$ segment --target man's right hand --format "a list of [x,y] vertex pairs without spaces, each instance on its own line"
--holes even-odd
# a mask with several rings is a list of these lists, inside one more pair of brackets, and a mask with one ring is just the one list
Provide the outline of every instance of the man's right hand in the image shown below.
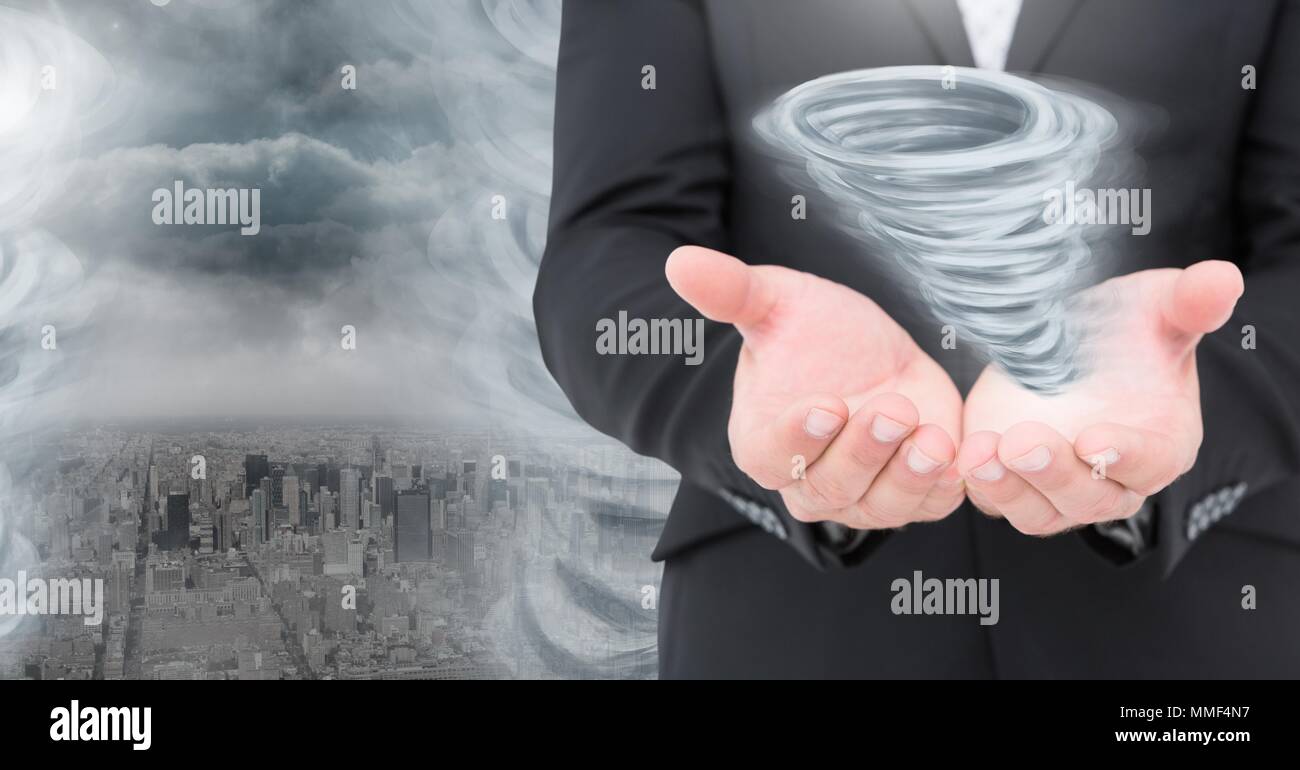
[[953,436],[961,436],[962,398],[946,373],[872,300],[846,287],[809,274],[775,266],[750,266],[721,252],[690,246],[676,249],[667,260],[666,275],[675,291],[707,318],[736,326],[744,340],[736,371],[728,432],[734,461],[761,487],[779,491],[791,515],[803,522],[831,520],[859,529],[892,528],[915,521],[938,520],[957,508],[965,494],[956,466]]

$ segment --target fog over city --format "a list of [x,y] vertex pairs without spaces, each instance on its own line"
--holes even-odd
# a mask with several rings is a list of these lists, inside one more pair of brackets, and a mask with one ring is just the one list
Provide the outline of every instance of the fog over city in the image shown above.
[[[0,577],[15,580],[11,598],[36,612],[0,616],[0,678],[292,679],[315,678],[646,677],[656,672],[655,622],[659,567],[648,560],[677,482],[671,471],[600,436],[579,421],[541,363],[530,307],[549,199],[558,0],[260,2],[237,0],[70,3],[18,0],[0,9],[0,328]],[[101,623],[32,603],[18,588],[49,578],[103,590]]]

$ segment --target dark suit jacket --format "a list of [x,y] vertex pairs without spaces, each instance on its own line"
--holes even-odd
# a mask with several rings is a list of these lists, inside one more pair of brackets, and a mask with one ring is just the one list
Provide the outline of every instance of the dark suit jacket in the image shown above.
[[[1245,270],[1247,291],[1232,321],[1198,348],[1206,439],[1194,469],[1156,497],[1152,547],[1137,559],[1114,558],[1089,531],[1036,540],[965,507],[942,523],[876,535],[847,551],[819,528],[793,521],[774,494],[757,487],[731,461],[726,431],[739,336],[730,326],[708,324],[703,365],[663,356],[599,356],[593,343],[599,318],[694,316],[663,278],[664,258],[679,244],[709,245],[755,264],[779,264],[829,277],[877,300],[966,390],[980,368],[961,351],[942,350],[936,322],[904,301],[878,255],[836,234],[834,207],[813,190],[777,176],[752,139],[752,116],[788,87],[830,72],[900,64],[974,65],[954,0],[665,0],[630,2],[565,2],[558,70],[554,181],[549,238],[535,293],[536,318],[545,361],[579,413],[595,427],[678,469],[683,483],[654,556],[667,561],[661,610],[661,667],[664,675],[1059,676],[1300,675],[1300,308],[1300,3],[1283,0],[1025,0],[1007,62],[1009,72],[1037,73],[1090,83],[1133,104],[1149,123],[1136,148],[1152,198],[1153,231],[1133,240],[1111,275],[1214,258],[1233,260]],[[928,577],[1000,577],[1002,610],[997,626],[979,626],[972,617],[898,617],[889,612],[890,581],[919,569]],[[1205,496],[1244,482],[1249,490],[1239,508],[1199,537],[1188,516]],[[792,194],[808,196],[809,223],[790,217]],[[737,510],[774,511],[765,533]],[[641,88],[642,66],[656,67],[656,89]],[[1242,326],[1255,326],[1258,348],[1242,348]],[[1246,585],[1255,586],[1259,609],[1241,608]],[[1242,88],[1246,65],[1256,68],[1257,88]]]

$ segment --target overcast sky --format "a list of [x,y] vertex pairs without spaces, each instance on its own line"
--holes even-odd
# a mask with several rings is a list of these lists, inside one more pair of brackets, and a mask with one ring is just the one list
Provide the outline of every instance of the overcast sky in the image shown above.
[[[0,26],[0,47],[61,61],[56,95],[70,111],[71,132],[40,124],[58,119],[38,109],[24,118],[28,144],[0,164],[27,164],[29,189],[0,202],[0,230],[12,245],[20,233],[45,233],[44,248],[66,249],[81,274],[54,299],[34,293],[25,300],[27,310],[49,301],[59,325],[59,406],[69,414],[95,416],[175,415],[412,414],[479,421],[482,409],[516,397],[502,381],[512,366],[536,367],[527,296],[546,212],[555,3],[466,0],[419,2],[192,0],[65,3],[0,0],[9,10]],[[159,226],[152,223],[152,192],[179,179],[188,186],[261,188],[261,232],[243,237],[234,226]],[[491,197],[507,195],[510,222],[491,220]],[[357,351],[343,351],[338,341],[344,323],[357,327]],[[356,91],[341,88],[343,65],[357,67]],[[522,8],[536,14],[528,31],[510,28]],[[91,99],[77,90],[93,78],[102,83]],[[555,390],[543,388],[532,397],[557,404]],[[518,51],[520,33],[536,36],[523,46],[534,59]],[[30,200],[32,210],[20,211],[13,199]],[[78,142],[48,139],[74,132]]]

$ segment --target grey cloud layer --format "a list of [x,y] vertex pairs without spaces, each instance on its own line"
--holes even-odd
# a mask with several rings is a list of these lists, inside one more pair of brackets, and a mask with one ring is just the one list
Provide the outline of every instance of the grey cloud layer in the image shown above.
[[[76,402],[86,414],[371,414],[389,411],[462,418],[473,411],[464,394],[484,372],[456,372],[451,357],[494,316],[509,330],[512,352],[535,358],[535,346],[521,345],[517,317],[529,307],[515,281],[499,293],[491,257],[475,251],[493,245],[471,226],[456,226],[464,217],[487,216],[491,194],[504,190],[496,170],[483,168],[480,154],[454,144],[444,112],[435,65],[457,61],[451,53],[432,49],[440,35],[479,50],[454,73],[465,93],[488,93],[498,121],[509,95],[483,86],[502,76],[480,50],[453,28],[419,30],[425,19],[404,4],[214,2],[200,4],[98,3],[70,7],[61,19],[39,3],[26,3],[89,41],[114,68],[117,111],[108,129],[85,138],[79,158],[65,166],[67,186],[37,218],[78,256],[85,274],[78,298],[92,311],[71,348],[84,385]],[[242,237],[235,226],[157,226],[151,220],[151,193],[179,179],[191,187],[260,187],[261,233]],[[344,323],[358,326],[360,345],[355,353],[339,350],[339,329]],[[338,87],[343,62],[359,67],[357,92]],[[506,158],[536,188],[549,174]],[[446,5],[448,24],[465,23],[467,3]],[[493,307],[505,299],[519,307]]]

